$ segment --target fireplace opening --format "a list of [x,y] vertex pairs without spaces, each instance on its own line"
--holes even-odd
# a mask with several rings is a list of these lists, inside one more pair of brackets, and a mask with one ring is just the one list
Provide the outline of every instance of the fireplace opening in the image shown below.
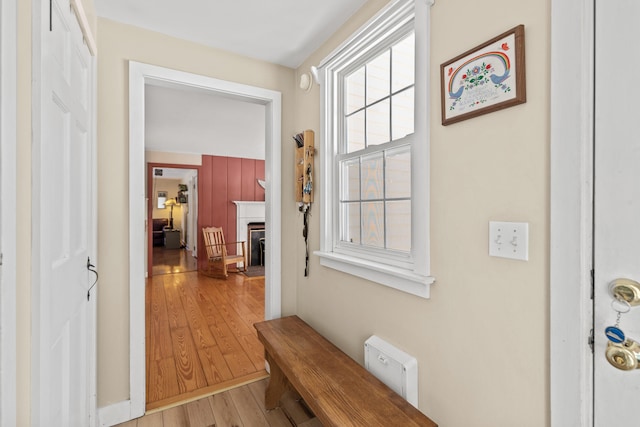
[[247,225],[248,236],[247,234],[248,250],[247,257],[249,266],[253,266],[264,265],[264,254],[265,247],[264,243],[265,235],[265,222],[252,222]]

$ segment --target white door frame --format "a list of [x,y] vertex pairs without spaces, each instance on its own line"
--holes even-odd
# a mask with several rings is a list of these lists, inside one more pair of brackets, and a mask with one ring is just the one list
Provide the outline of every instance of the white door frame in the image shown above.
[[594,0],[551,0],[551,44],[550,154],[550,390],[551,427],[581,427],[593,425],[593,356],[589,347],[589,333],[593,324],[591,295],[592,239],[593,168],[594,20]]
[[16,25],[17,15],[17,0],[0,0],[0,198],[2,202],[0,208],[0,349],[0,425],[5,426],[16,425],[16,337],[17,333],[16,304],[16,208],[17,179],[16,160],[17,139],[16,120],[17,96],[16,92],[17,80],[17,29]]
[[145,414],[145,271],[144,252],[147,239],[145,224],[146,191],[144,178],[145,170],[145,139],[144,116],[145,84],[179,88],[185,86],[213,92],[233,99],[265,105],[266,123],[265,178],[267,184],[265,200],[267,271],[265,287],[265,317],[269,319],[280,317],[281,313],[281,141],[281,94],[275,91],[151,65],[129,61],[129,170],[130,210],[129,214],[130,234],[130,384],[130,409],[131,419]]

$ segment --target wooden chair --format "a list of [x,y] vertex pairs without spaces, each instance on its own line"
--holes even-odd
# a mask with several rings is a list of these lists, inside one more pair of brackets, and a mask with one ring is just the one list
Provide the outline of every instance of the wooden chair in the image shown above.
[[[204,238],[204,242],[207,254],[207,267],[202,273],[212,276],[219,276],[228,277],[228,271],[227,266],[230,264],[236,264],[237,271],[246,271],[247,262],[245,250],[245,241],[225,243],[224,235],[222,228],[216,227],[207,227],[202,229]],[[227,245],[234,245],[239,246],[241,243],[241,254],[229,254],[227,250]],[[238,267],[238,263],[243,263],[242,270]]]

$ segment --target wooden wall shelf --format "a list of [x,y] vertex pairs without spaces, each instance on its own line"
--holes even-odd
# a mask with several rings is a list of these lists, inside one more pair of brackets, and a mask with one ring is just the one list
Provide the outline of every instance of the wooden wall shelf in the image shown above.
[[296,201],[302,203],[312,203],[314,190],[313,186],[314,160],[315,149],[314,144],[314,132],[311,130],[302,131],[303,147],[296,147],[295,158],[295,192]]

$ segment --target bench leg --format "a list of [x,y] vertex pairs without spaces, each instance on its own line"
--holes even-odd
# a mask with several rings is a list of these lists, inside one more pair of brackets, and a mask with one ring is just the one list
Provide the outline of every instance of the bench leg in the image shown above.
[[273,360],[267,352],[265,356],[270,368],[270,378],[266,389],[265,398],[265,409],[270,410],[276,408],[283,394],[287,390],[288,381],[277,364]]

